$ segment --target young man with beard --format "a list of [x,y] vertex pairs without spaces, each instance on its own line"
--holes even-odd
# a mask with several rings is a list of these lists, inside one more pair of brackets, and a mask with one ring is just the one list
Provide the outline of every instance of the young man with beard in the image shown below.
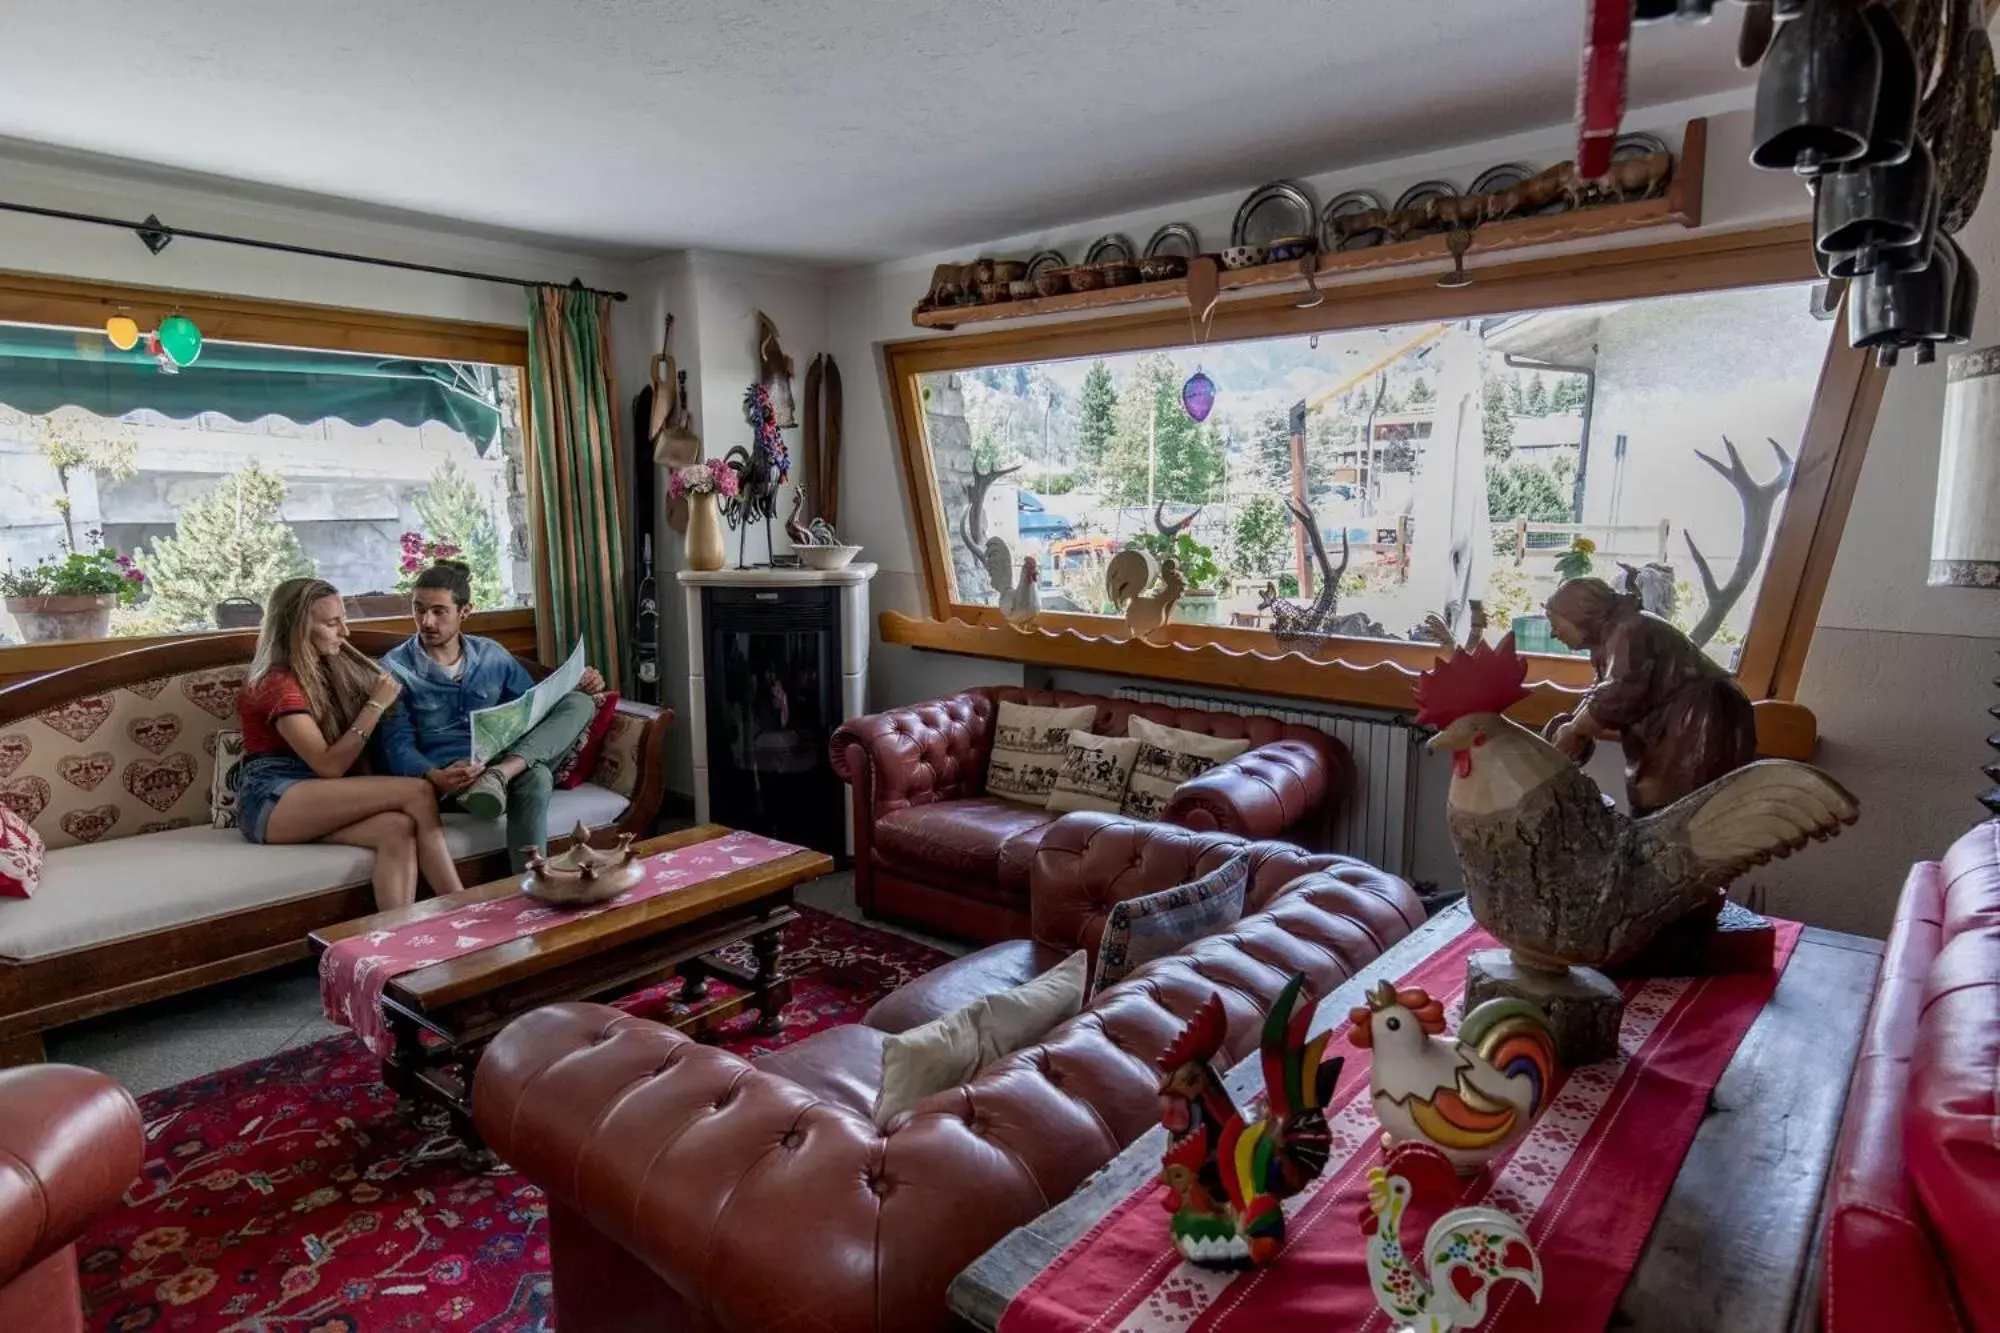
[[383,657],[381,665],[403,684],[402,705],[385,717],[381,728],[382,754],[392,773],[428,779],[441,801],[479,819],[507,818],[507,849],[517,872],[525,867],[524,848],[546,846],[548,812],[553,789],[552,768],[591,724],[604,680],[596,669],[585,669],[577,690],[558,700],[542,721],[493,762],[483,765],[471,759],[471,713],[518,698],[535,684],[523,665],[498,642],[461,632],[472,607],[469,567],[460,561],[440,560],[417,576],[411,598],[418,634]]

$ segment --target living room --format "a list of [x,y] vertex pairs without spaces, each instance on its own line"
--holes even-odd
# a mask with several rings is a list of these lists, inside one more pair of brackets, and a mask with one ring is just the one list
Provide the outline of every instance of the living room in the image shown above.
[[[2000,1327],[1982,1241],[2000,1221],[1992,1089],[2000,1046],[2000,763],[1993,755],[2000,403],[1989,405],[2000,213],[1988,200],[1993,68],[1982,2],[1507,2],[1070,10],[723,12],[55,7],[9,20],[0,84],[0,1309],[23,1329],[1809,1328]],[[332,688],[273,694],[315,645]]]

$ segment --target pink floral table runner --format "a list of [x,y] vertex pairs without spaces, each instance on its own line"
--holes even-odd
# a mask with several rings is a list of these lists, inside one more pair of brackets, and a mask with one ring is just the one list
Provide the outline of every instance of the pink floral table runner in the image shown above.
[[732,832],[721,837],[660,853],[644,860],[646,875],[638,886],[606,902],[583,908],[551,908],[519,892],[465,905],[464,909],[341,940],[321,954],[319,971],[323,1008],[328,1018],[353,1030],[376,1056],[387,1057],[393,1044],[380,1007],[384,986],[396,976],[557,926],[632,905],[809,849],[746,832]]

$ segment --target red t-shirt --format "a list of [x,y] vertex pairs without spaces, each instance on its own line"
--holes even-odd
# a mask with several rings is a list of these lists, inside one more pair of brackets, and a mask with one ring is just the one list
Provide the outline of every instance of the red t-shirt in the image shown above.
[[243,737],[246,757],[273,755],[289,756],[296,753],[274,725],[279,718],[293,714],[310,714],[309,704],[295,676],[288,671],[274,670],[255,682],[247,685],[238,694],[237,704]]

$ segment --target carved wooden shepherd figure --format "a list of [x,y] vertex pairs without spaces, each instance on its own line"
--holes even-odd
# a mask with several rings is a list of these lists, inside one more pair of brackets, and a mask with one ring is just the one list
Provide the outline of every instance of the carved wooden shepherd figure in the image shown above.
[[1603,580],[1582,577],[1563,584],[1545,604],[1553,634],[1572,649],[1589,649],[1598,682],[1575,711],[1551,720],[1543,735],[1577,763],[1587,762],[1597,736],[1616,730],[1624,753],[1628,803],[1634,816],[1646,815],[1756,760],[1756,737],[1753,707],[1733,678],[1669,622],[1642,611],[1639,597],[1617,593]]

